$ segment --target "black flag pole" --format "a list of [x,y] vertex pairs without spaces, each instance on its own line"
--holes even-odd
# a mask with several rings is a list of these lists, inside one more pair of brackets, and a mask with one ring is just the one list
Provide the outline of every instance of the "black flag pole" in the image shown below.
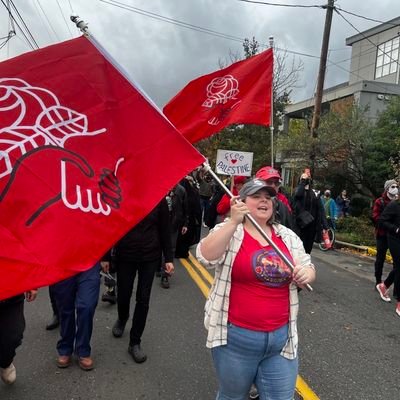
[[[287,266],[293,271],[295,267],[289,259],[279,248],[273,241],[266,233],[253,217],[249,213],[245,216],[252,224],[262,236],[275,251]],[[213,178],[221,187],[230,198],[234,197],[233,193],[226,186],[218,176],[212,170],[208,163],[203,163],[203,167],[205,171],[209,173]],[[305,285],[309,291],[313,291],[313,288],[308,284]]]

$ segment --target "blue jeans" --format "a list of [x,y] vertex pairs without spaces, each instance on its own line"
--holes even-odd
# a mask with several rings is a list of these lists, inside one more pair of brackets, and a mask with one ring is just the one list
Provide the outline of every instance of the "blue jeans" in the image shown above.
[[57,348],[59,355],[71,355],[74,350],[78,357],[86,357],[90,356],[91,352],[90,340],[92,335],[94,315],[98,300],[100,285],[100,263],[96,263],[92,268],[64,280],[53,285],[53,291],[59,312],[60,326],[60,339],[57,344]]
[[288,324],[272,332],[260,332],[242,328],[228,323],[228,340],[226,345],[213,348],[212,353],[219,383],[219,390],[216,400],[246,400],[252,382],[256,384],[261,400],[293,400],[298,368],[298,359],[289,360],[279,354],[285,345],[288,337]]

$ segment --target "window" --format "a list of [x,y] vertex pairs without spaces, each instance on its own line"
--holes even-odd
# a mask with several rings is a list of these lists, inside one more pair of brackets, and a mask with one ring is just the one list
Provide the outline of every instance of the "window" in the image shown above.
[[387,75],[397,72],[399,56],[399,50],[400,38],[398,37],[388,41],[378,46],[376,66],[375,78],[380,78]]

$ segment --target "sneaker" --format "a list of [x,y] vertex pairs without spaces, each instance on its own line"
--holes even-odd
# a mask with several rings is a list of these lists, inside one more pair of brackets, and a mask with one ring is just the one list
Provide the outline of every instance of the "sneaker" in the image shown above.
[[396,310],[395,311],[398,316],[400,316],[400,302],[398,302],[396,308]]
[[129,345],[128,350],[128,351],[131,355],[136,363],[142,363],[146,361],[147,360],[147,356],[141,348],[142,347],[138,344],[134,345]]
[[16,369],[12,362],[7,368],[0,368],[0,374],[2,381],[6,384],[10,385],[14,383],[16,379]]
[[56,329],[59,325],[59,319],[57,315],[53,315],[52,319],[49,322],[46,326],[46,330],[52,330]]
[[391,300],[391,299],[388,293],[388,287],[387,289],[384,283],[379,283],[381,284],[376,285],[376,289],[378,292],[382,300],[386,302],[390,302]]
[[107,302],[111,304],[116,304],[117,300],[117,299],[116,295],[115,290],[107,290],[107,291],[103,293],[101,300],[104,302]]
[[258,391],[255,385],[253,384],[250,389],[249,394],[249,399],[259,399],[259,396]]
[[167,276],[163,276],[161,279],[161,287],[167,289],[170,287],[169,280]]
[[115,323],[112,329],[113,336],[117,338],[121,337],[123,334],[125,327],[127,321],[122,321],[118,319]]

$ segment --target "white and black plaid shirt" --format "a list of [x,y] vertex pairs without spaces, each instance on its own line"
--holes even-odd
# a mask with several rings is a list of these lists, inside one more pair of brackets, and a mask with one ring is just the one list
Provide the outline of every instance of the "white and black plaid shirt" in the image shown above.
[[[196,255],[200,262],[208,268],[215,268],[215,277],[205,307],[205,318],[204,322],[205,326],[208,331],[207,346],[209,348],[227,344],[227,329],[232,266],[243,241],[244,233],[243,225],[239,224],[230,242],[226,251],[220,259],[211,261],[205,259],[201,252],[201,242],[197,249]],[[298,342],[297,327],[297,319],[299,304],[297,286],[291,282],[289,289],[290,311],[289,321],[288,340],[281,353],[282,356],[289,359],[295,359],[297,356]],[[276,235],[281,237],[297,265],[314,268],[309,254],[305,253],[302,242],[298,236],[292,231],[282,225],[272,225]],[[220,229],[226,222],[216,225],[212,232]]]

